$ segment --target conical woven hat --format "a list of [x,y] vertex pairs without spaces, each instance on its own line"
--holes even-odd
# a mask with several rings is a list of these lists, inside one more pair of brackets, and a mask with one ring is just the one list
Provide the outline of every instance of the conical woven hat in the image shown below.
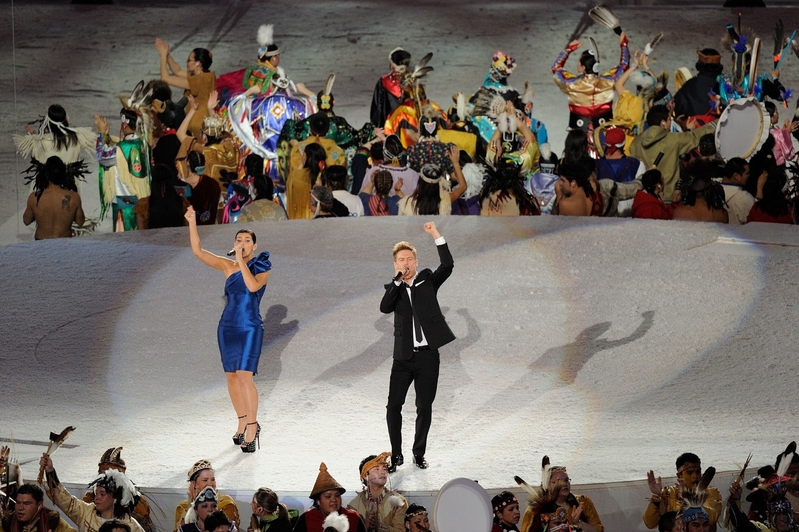
[[316,499],[324,492],[330,490],[338,490],[341,495],[346,492],[345,488],[338,483],[327,471],[327,467],[323,461],[319,468],[319,473],[316,480],[310,495],[309,498]]

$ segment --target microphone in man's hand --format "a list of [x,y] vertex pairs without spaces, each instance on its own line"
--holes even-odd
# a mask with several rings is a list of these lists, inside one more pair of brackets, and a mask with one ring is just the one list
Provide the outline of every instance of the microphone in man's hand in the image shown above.
[[404,271],[398,271],[393,280],[395,281],[395,282],[400,280],[404,274],[408,272],[409,268],[407,267],[405,267]]

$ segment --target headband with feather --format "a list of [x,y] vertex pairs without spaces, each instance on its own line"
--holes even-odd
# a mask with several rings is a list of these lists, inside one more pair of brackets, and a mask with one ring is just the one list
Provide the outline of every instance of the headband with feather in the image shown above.
[[685,524],[698,520],[709,520],[708,513],[703,507],[707,500],[708,496],[707,489],[715,474],[715,467],[708,467],[703,474],[700,480],[694,488],[690,489],[684,486],[679,490],[678,497],[680,508],[678,512],[678,517],[682,519]]
[[274,26],[271,24],[264,24],[259,27],[257,34],[257,41],[259,45],[258,58],[269,58],[279,54],[280,52],[279,48],[274,43]]

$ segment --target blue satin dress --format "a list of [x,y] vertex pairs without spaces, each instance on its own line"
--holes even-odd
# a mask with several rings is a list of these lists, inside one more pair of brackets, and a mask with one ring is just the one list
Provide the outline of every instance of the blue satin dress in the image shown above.
[[[225,289],[226,305],[219,322],[217,334],[222,363],[225,372],[234,372],[238,370],[249,371],[256,375],[262,346],[264,330],[259,306],[266,286],[261,287],[257,292],[251,292],[245,284],[241,272],[237,271],[226,279]],[[268,252],[263,252],[248,262],[248,267],[253,275],[272,270]]]

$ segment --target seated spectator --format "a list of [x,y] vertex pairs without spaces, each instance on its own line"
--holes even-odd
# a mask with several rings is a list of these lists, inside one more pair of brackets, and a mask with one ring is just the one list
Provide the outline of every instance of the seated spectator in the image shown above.
[[212,487],[208,486],[202,490],[195,498],[184,519],[184,524],[180,526],[180,532],[211,532],[205,527],[206,518],[210,516],[213,512],[217,511],[218,500],[216,491]]
[[47,508],[43,502],[44,494],[41,488],[34,484],[26,483],[18,488],[15,497],[16,503],[13,510],[0,517],[0,531],[9,532],[23,531],[28,532],[77,532],[61,516],[57,511]]
[[[362,202],[365,215],[370,216],[377,216],[398,215],[398,203],[405,196],[402,192],[402,186],[403,182],[401,176],[395,185],[393,185],[393,176],[388,170],[381,170],[372,174],[372,180],[363,190],[359,195]],[[395,196],[389,196],[392,186],[394,186]]]
[[225,513],[221,511],[215,511],[207,517],[205,522],[206,532],[236,532],[232,522],[230,521]]
[[455,146],[450,150],[450,157],[453,164],[454,173],[457,183],[450,191],[447,187],[447,183],[439,168],[432,165],[425,165],[422,169],[416,191],[411,195],[401,199],[399,205],[399,215],[450,215],[452,201],[460,197],[466,189],[465,179],[461,171],[459,163],[459,152]]
[[408,507],[405,513],[404,524],[405,522],[405,529],[409,532],[430,532],[431,528],[427,511],[425,507],[416,503],[412,503]]
[[191,203],[185,198],[181,197],[175,189],[176,179],[176,172],[171,168],[162,164],[157,164],[151,170],[152,178],[150,185],[151,191],[150,196],[139,199],[134,208],[138,229],[153,229],[165,227],[180,227],[186,224],[183,216]]
[[[593,187],[590,179],[593,171],[593,163],[586,159],[574,164],[567,164],[561,163],[559,167],[560,178],[555,184],[556,201],[551,214],[569,216],[601,216],[604,210],[602,196]],[[585,137],[582,131],[580,136]]]
[[[750,170],[749,165],[744,159],[735,157],[727,161],[725,168],[725,174],[721,182],[723,187],[730,225],[740,225],[745,223],[750,210],[755,203],[755,199],[745,188],[749,175]],[[765,179],[765,171],[762,178]]]
[[515,495],[508,491],[503,491],[492,498],[492,504],[494,516],[492,532],[519,532],[517,525],[520,520],[520,511],[519,502]]
[[346,167],[335,165],[326,168],[323,174],[323,181],[326,186],[331,189],[334,198],[345,206],[348,211],[349,216],[364,216],[364,211],[363,204],[358,196],[347,191],[347,185],[348,177]]
[[23,214],[23,222],[26,226],[36,221],[36,230],[34,236],[36,240],[67,237],[72,237],[72,223],[83,226],[85,219],[81,199],[76,188],[70,187],[65,164],[57,155],[48,158],[42,170],[37,173],[35,180],[33,192],[28,197],[26,208]]
[[630,154],[640,160],[647,168],[651,168],[661,152],[663,156],[657,166],[663,175],[665,186],[663,196],[670,199],[680,176],[679,157],[690,152],[697,147],[702,136],[715,130],[715,121],[696,129],[680,133],[671,133],[671,113],[665,105],[655,105],[649,110],[646,120],[649,127],[634,139],[630,147]]
[[[722,185],[710,179],[702,177],[696,177],[690,184],[686,186],[685,191],[681,193],[682,203],[675,208],[673,215],[674,220],[728,223],[729,217],[725,207],[724,192]],[[654,528],[654,524],[649,528]]]
[[462,196],[452,202],[452,215],[479,215],[481,207],[480,202],[480,192],[482,191],[485,179],[485,169],[483,165],[474,163],[469,155],[464,151],[460,149],[459,156],[459,162],[466,184],[466,189]]
[[116,470],[110,469],[96,477],[89,485],[94,490],[94,503],[87,503],[70,494],[61,483],[55,470],[50,455],[45,453],[40,460],[40,465],[46,473],[46,483],[45,487],[48,498],[76,524],[79,532],[98,532],[102,524],[109,519],[117,519],[130,526],[132,532],[143,532],[142,528],[136,520],[130,516],[140,497],[140,493],[134,484],[123,474]]
[[359,513],[366,526],[367,532],[404,532],[404,518],[408,503],[401,494],[386,487],[389,477],[390,453],[386,452],[379,455],[371,455],[362,460],[359,469],[360,475],[364,488],[350,503],[349,507]]
[[[641,179],[643,188],[636,193],[632,206],[632,217],[646,219],[671,220],[673,216],[673,212],[675,204],[673,199],[671,205],[667,206],[661,198],[661,195],[665,185],[661,172],[656,169],[651,169],[644,173]],[[675,197],[679,193],[675,190]]]
[[537,200],[530,195],[524,187],[523,178],[520,174],[521,168],[511,160],[504,158],[498,161],[495,169],[487,168],[489,177],[485,182],[480,194],[481,216],[500,216],[539,215],[540,211]]
[[[185,523],[184,519],[190,507],[189,500],[193,501],[196,496],[205,488],[209,486],[217,490],[215,472],[211,464],[208,460],[198,460],[190,469],[187,474],[188,480],[188,487],[187,494],[189,499],[185,500],[178,504],[175,511],[175,521],[174,532],[177,532],[180,526]],[[223,511],[238,529],[239,521],[239,515],[236,503],[231,496],[217,492],[217,506],[219,510]]]
[[645,170],[643,163],[634,157],[627,156],[624,152],[624,148],[626,140],[626,136],[623,129],[619,128],[610,128],[606,130],[604,141],[604,156],[596,161],[596,180],[609,179],[621,183],[629,182],[642,176]]
[[[644,523],[648,529],[654,529],[658,527],[661,514],[681,510],[679,489],[681,484],[689,489],[693,489],[702,477],[701,461],[698,456],[692,453],[684,453],[677,458],[676,462],[678,485],[663,487],[660,477],[656,477],[653,471],[648,472],[647,477],[649,490],[652,494],[649,504],[643,516]],[[715,530],[717,519],[721,512],[722,500],[719,491],[712,486],[707,488],[707,501],[702,505],[707,514],[711,528]]]
[[304,166],[302,159],[302,150],[312,143],[322,146],[326,154],[326,166],[338,165],[346,167],[347,163],[347,159],[345,151],[337,145],[334,141],[327,137],[330,126],[330,119],[325,112],[317,112],[308,119],[310,130],[310,136],[304,140],[299,142],[292,140],[291,143],[289,174],[295,170]]
[[216,225],[218,208],[221,197],[221,187],[217,181],[205,175],[205,159],[202,153],[195,151],[190,151],[187,156],[187,174],[179,177],[191,187],[189,202],[196,212],[198,225]]
[[[121,473],[126,475],[126,465],[121,456],[122,447],[113,447],[106,450],[104,454],[102,455],[98,464],[98,474],[102,474],[109,469],[115,469]],[[131,515],[142,527],[147,532],[155,532],[155,527],[150,515],[150,506],[146,499],[142,497],[135,507]],[[94,502],[94,491],[87,491],[83,497],[83,501],[89,503]]]
[[242,207],[239,212],[238,223],[244,223],[270,220],[277,221],[287,220],[287,216],[284,210],[279,204],[274,201],[274,188],[272,179],[262,174],[254,177],[253,184],[256,194],[255,200]]
[[329,474],[325,464],[321,463],[316,481],[310,495],[314,505],[300,516],[294,528],[294,532],[324,532],[323,523],[330,514],[338,514],[344,516],[349,520],[349,532],[367,532],[358,512],[342,507],[341,495],[347,491]]
[[311,188],[321,183],[320,175],[326,166],[326,154],[324,149],[320,144],[312,143],[304,147],[301,154],[302,167],[291,172],[286,182],[286,207],[287,215],[290,220],[299,219],[310,219],[314,217],[310,205]]
[[326,187],[320,185],[314,187],[311,192],[311,197],[309,202],[309,206],[313,211],[313,219],[339,217],[334,211],[334,199],[330,190]]
[[753,222],[759,222],[793,224],[794,220],[793,208],[786,198],[783,192],[786,180],[785,172],[781,170],[772,174],[763,173],[758,180],[757,200],[747,216],[746,223]]
[[256,491],[251,502],[252,514],[249,527],[247,532],[291,532],[293,528],[291,524],[288,508],[283,503],[279,501],[277,494],[269,488],[263,487]]
[[[406,153],[401,141],[397,135],[389,135],[385,140],[383,146],[382,163],[375,165],[366,172],[361,186],[358,192],[362,192],[364,187],[371,181],[371,176],[376,172],[382,170],[388,171],[392,174],[393,182],[392,190],[400,178],[403,180],[402,191],[405,196],[412,194],[415,190],[418,184],[419,174],[408,166]],[[391,191],[390,195],[395,195]]]

